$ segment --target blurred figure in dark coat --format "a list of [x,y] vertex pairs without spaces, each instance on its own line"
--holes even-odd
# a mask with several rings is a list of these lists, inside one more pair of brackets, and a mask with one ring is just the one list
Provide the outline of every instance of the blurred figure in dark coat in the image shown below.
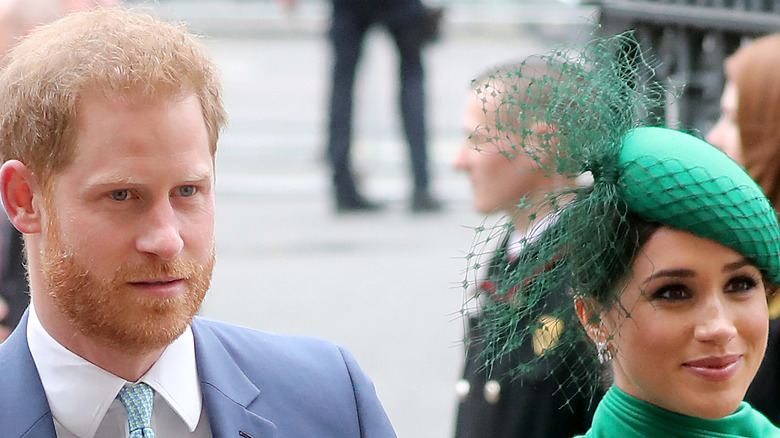
[[421,50],[425,44],[435,38],[441,11],[428,8],[418,0],[333,0],[332,18],[329,35],[333,53],[333,66],[330,98],[327,153],[332,173],[332,181],[337,212],[379,210],[380,205],[365,198],[358,189],[350,159],[350,151],[352,139],[352,126],[353,94],[356,70],[360,57],[365,34],[370,27],[376,24],[384,26],[392,36],[398,49],[399,61],[400,92],[399,101],[405,136],[408,144],[413,181],[413,192],[411,196],[411,210],[418,212],[439,210],[441,205],[430,195],[426,135],[424,73]]

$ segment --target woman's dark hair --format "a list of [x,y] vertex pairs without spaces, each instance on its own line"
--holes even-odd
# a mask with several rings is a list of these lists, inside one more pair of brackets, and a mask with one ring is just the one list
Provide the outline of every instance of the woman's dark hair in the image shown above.
[[[572,213],[563,222],[573,229],[587,229],[579,223],[591,223],[588,233],[563,233],[569,240],[567,244],[569,250],[565,257],[568,268],[572,290],[575,296],[592,300],[601,308],[609,308],[616,300],[620,284],[630,273],[634,259],[644,245],[662,224],[657,222],[650,222],[631,212],[623,202],[613,203],[598,200],[590,201],[597,197],[587,196],[582,199],[591,205],[581,206],[579,212]],[[598,224],[593,223],[593,217],[599,218]],[[595,253],[587,248],[599,248]],[[565,209],[563,215],[570,214]]]
[[[633,254],[625,260],[630,260],[628,268],[630,270],[630,265],[644,246],[658,229],[666,225],[659,222],[648,221],[634,214],[629,214],[629,221],[630,235],[635,237],[633,239],[629,238],[625,250],[625,255]],[[762,279],[766,294],[769,299],[773,298],[777,291],[777,286],[772,284],[767,281],[762,271]]]

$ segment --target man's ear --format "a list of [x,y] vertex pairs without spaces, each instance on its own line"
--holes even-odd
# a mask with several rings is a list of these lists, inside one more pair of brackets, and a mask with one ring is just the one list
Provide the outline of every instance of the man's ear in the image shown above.
[[560,155],[559,146],[560,146],[557,138],[556,125],[542,121],[534,121],[531,130],[534,134],[538,142],[539,146],[543,152],[540,157],[547,165],[553,155]]
[[540,134],[541,135],[550,134],[551,136],[554,132],[553,125],[549,123],[539,120],[533,122],[532,131]]
[[35,192],[40,193],[34,177],[29,169],[21,162],[17,160],[9,160],[0,167],[0,195],[7,214],[13,225],[21,232],[25,234],[37,233],[41,231],[41,217],[38,202],[34,202]]

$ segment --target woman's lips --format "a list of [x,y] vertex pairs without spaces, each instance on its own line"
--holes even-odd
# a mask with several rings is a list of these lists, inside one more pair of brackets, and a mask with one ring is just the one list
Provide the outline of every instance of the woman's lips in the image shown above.
[[682,366],[694,374],[709,380],[720,381],[728,379],[736,374],[741,363],[742,354],[728,354],[717,356],[709,356],[685,362]]

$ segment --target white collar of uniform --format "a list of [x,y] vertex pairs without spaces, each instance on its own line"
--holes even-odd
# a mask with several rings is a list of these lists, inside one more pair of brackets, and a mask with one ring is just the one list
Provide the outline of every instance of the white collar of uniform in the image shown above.
[[517,258],[524,247],[535,242],[546,229],[557,222],[559,215],[558,213],[552,213],[546,215],[530,224],[528,228],[524,230],[514,230],[509,237],[507,244],[507,257],[511,260]]
[[[44,329],[31,303],[29,310],[27,330],[28,344],[42,383],[53,417],[63,426],[77,436],[90,438],[94,436],[110,405],[127,381],[104,370],[68,350],[58,342]],[[194,431],[198,424],[202,408],[202,399],[195,358],[194,338],[191,329],[188,325],[183,334],[169,344],[150,370],[138,380],[150,385],[168,404],[185,423],[190,431]]]
[[[550,213],[538,219],[530,224],[529,227],[523,230],[513,230],[509,236],[503,240],[503,245],[505,245],[507,261],[511,261],[517,258],[525,246],[532,243],[538,239],[545,229],[557,222],[559,215],[558,213]],[[477,293],[477,286],[467,290],[466,302],[464,303],[462,311],[468,315],[474,316],[481,313],[482,305],[482,301],[486,295]],[[476,286],[480,283],[473,279],[482,279],[493,262],[481,264],[485,270],[477,273],[475,277],[466,279]],[[484,254],[496,254],[495,247],[491,250],[485,251]]]

